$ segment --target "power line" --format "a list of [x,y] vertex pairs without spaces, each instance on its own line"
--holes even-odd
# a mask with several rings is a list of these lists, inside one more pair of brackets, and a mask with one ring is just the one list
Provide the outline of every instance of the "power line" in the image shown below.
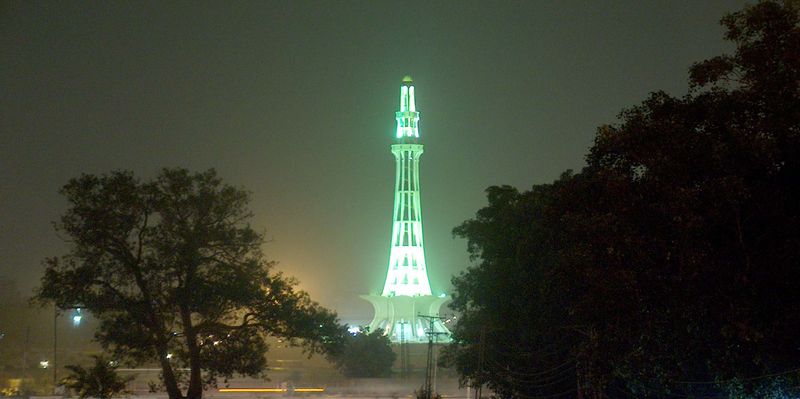
[[737,381],[753,381],[766,378],[774,377],[800,372],[800,368],[796,368],[794,369],[781,372],[761,375],[759,376],[743,378],[732,378],[727,380],[711,381],[680,381],[674,382],[678,384],[693,385],[699,385],[722,384]]
[[[567,366],[574,365],[575,361],[574,359],[568,359],[567,361],[551,368],[542,371],[529,373],[515,370],[508,368],[508,366],[500,363],[496,361],[492,360],[492,363],[497,367],[502,368],[504,372],[521,376],[530,377],[543,376],[548,374],[552,374],[559,370],[564,368]],[[569,371],[572,367],[564,369]]]

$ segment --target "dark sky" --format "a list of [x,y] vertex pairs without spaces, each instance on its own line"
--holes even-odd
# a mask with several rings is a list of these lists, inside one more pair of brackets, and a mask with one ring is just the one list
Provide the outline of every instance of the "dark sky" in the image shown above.
[[266,231],[265,253],[323,304],[337,309],[344,318],[370,318],[371,306],[356,295],[381,290],[387,266],[395,163],[390,152],[401,79],[406,73],[414,77],[425,152],[421,162],[422,201],[430,279],[434,292],[448,291],[450,277],[469,265],[464,241],[451,238],[451,230],[485,204],[484,189],[489,185],[510,184],[523,189],[555,179],[565,168],[579,169],[598,125],[615,122],[617,113],[659,88],[677,96],[686,93],[686,71],[692,63],[732,49],[722,39],[719,17],[742,6],[740,1],[466,2],[289,1],[235,2],[1,2],[0,15],[0,278],[14,279],[26,294],[39,278],[42,258],[62,253],[65,247],[50,225],[67,206],[57,191],[70,177],[127,168],[146,179],[163,167],[216,168],[225,181],[251,190],[255,226]]

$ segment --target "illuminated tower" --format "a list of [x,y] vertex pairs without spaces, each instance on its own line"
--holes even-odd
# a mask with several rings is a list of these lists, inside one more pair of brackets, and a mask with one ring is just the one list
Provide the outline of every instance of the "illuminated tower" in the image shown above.
[[[395,143],[390,147],[396,163],[395,187],[392,230],[387,277],[381,295],[365,295],[361,297],[373,303],[375,310],[375,317],[370,325],[371,330],[380,328],[390,335],[391,341],[425,342],[428,338],[426,333],[431,326],[418,315],[438,316],[441,305],[448,300],[446,295],[433,296],[428,278],[424,249],[422,215],[420,196],[419,164],[423,149],[420,139],[418,127],[420,116],[416,108],[413,80],[407,76],[402,81],[400,93],[400,109],[396,114],[397,125]],[[434,322],[434,332],[447,334],[439,341],[447,341],[449,333],[441,322]]]
[[402,83],[400,101],[400,111],[396,112],[397,127],[396,132],[397,143],[391,146],[391,151],[394,155],[396,163],[395,187],[391,247],[388,271],[382,295],[387,296],[403,295],[407,296],[432,295],[427,273],[423,242],[422,219],[420,200],[419,161],[423,151],[423,145],[419,143],[419,133],[418,128],[419,114],[416,110],[413,85],[411,79],[407,77]]

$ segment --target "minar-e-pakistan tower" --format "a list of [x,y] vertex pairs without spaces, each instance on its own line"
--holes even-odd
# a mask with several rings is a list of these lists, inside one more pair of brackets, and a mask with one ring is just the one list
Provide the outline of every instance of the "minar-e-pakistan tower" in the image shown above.
[[[390,147],[396,162],[395,189],[392,230],[388,270],[382,294],[360,296],[374,304],[375,315],[369,330],[383,329],[393,342],[427,342],[430,325],[429,321],[418,316],[438,316],[441,305],[448,300],[446,295],[433,296],[428,278],[424,251],[422,213],[420,197],[419,163],[423,150],[418,130],[419,114],[416,108],[413,81],[407,75],[402,82],[400,94],[400,109],[396,114],[397,125],[395,143]],[[434,320],[433,332],[444,333],[437,339],[441,342],[449,340],[449,332],[440,320]]]

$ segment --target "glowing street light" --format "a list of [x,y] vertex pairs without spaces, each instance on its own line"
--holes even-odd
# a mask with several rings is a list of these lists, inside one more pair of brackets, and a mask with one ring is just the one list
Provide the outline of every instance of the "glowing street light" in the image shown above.
[[43,360],[39,362],[39,367],[43,369],[47,369],[49,366],[49,361],[47,360]]
[[82,318],[81,308],[75,308],[73,312],[72,317],[73,326],[77,327],[78,326],[80,325]]

